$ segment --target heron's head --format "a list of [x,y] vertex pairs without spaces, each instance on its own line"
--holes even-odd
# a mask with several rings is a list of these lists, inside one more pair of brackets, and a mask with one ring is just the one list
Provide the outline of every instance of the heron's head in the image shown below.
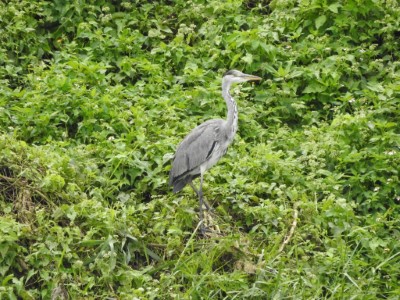
[[248,74],[243,73],[237,70],[230,70],[226,72],[223,77],[223,80],[230,83],[237,83],[249,81],[258,81],[262,79],[260,77]]

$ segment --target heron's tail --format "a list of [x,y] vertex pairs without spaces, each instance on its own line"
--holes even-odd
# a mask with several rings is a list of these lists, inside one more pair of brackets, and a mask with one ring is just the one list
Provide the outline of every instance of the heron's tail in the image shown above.
[[173,186],[173,192],[176,193],[182,190],[186,185],[199,176],[198,174],[194,175],[186,174],[186,176],[180,176],[173,178],[174,177],[170,177],[169,185],[172,186]]

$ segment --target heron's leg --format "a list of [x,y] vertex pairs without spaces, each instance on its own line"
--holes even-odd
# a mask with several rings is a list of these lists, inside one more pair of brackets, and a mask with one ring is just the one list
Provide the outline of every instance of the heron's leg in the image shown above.
[[[200,197],[199,192],[194,185],[192,181],[189,182],[191,183],[189,183],[192,188],[198,197]],[[209,204],[206,199],[203,198],[203,202],[206,207],[206,208],[209,212],[211,210],[211,206]]]
[[192,188],[196,194],[198,196],[199,196],[199,192],[195,186],[194,185],[192,181],[190,181],[189,184]]
[[202,189],[203,179],[203,175],[201,172],[200,183],[200,187],[198,192],[200,208],[199,213],[200,223],[201,221],[200,229],[202,234],[206,233],[205,232],[205,226],[203,222],[204,221],[203,208],[203,193]]

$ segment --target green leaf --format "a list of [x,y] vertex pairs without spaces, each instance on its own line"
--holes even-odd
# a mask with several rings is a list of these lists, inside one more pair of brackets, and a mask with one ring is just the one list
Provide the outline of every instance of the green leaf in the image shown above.
[[317,29],[318,29],[322,26],[324,25],[327,20],[327,17],[324,15],[322,15],[318,17],[315,21],[316,30]]
[[330,11],[336,14],[338,13],[338,8],[342,6],[340,3],[334,3],[330,5],[329,4],[328,8]]
[[316,82],[313,82],[307,86],[304,90],[303,93],[307,94],[310,93],[318,93],[322,92],[326,90],[326,86],[325,86],[321,84]]

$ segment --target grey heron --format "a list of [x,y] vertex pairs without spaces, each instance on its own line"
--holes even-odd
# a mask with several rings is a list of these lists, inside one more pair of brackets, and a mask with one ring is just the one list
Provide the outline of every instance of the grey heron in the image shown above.
[[[246,74],[236,70],[230,70],[224,74],[222,81],[222,95],[226,103],[227,109],[227,116],[226,120],[220,119],[214,119],[206,121],[195,128],[186,136],[177,148],[169,175],[169,185],[173,187],[173,192],[176,193],[183,189],[188,184],[191,186],[199,198],[200,209],[199,214],[201,224],[200,225],[201,231],[204,235],[205,229],[203,222],[203,202],[208,210],[210,205],[203,201],[203,193],[202,189],[204,173],[219,161],[219,160],[226,152],[228,147],[232,142],[238,127],[238,112],[236,103],[229,92],[231,84],[249,81],[257,81],[262,79],[257,76]],[[200,185],[198,191],[194,186],[192,181],[200,176]]]

